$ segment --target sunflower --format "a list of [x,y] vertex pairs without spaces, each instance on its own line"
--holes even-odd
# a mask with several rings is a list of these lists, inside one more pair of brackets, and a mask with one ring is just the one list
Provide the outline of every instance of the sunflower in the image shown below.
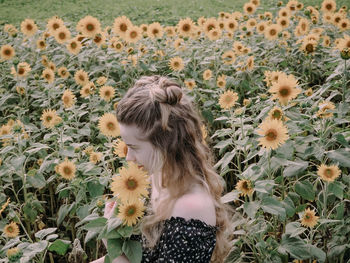
[[181,50],[181,51],[185,50],[184,40],[182,38],[178,38],[174,40],[173,44],[175,49],[177,50]]
[[54,71],[49,68],[46,68],[42,73],[42,77],[49,83],[53,83],[54,81],[55,76],[54,75]]
[[267,22],[266,21],[262,21],[258,23],[256,27],[256,30],[258,34],[264,34],[264,32],[267,26]]
[[287,127],[285,126],[284,125],[282,121],[275,119],[271,119],[267,118],[260,124],[257,133],[263,137],[259,138],[259,145],[260,145],[264,148],[273,149],[273,150],[277,148],[281,145],[285,143],[285,141],[289,138],[288,133]]
[[318,168],[317,173],[323,180],[328,182],[332,182],[337,178],[340,176],[341,172],[339,168],[335,165],[327,166],[323,164],[321,164]]
[[109,86],[104,86],[100,88],[100,93],[99,93],[101,98],[108,102],[114,97],[115,91],[113,87]]
[[219,23],[218,22],[215,18],[211,17],[212,18],[207,18],[204,23],[202,27],[205,34],[208,35],[208,33],[212,30],[216,29],[220,29]]
[[248,14],[253,14],[256,10],[257,6],[252,3],[248,3],[250,2],[246,3],[245,3],[243,7],[244,12]]
[[234,106],[236,102],[238,99],[238,94],[235,92],[231,91],[227,91],[220,95],[219,102],[219,104],[222,109],[229,109]]
[[133,26],[132,22],[125,16],[123,16],[115,18],[113,26],[113,30],[115,34],[120,36],[123,37],[126,33],[129,28]]
[[62,44],[66,42],[71,38],[71,34],[69,30],[64,26],[61,26],[55,31],[53,35],[54,35],[55,39],[58,43]]
[[334,21],[332,21],[333,17],[333,14],[331,13],[324,13],[322,19],[324,24],[328,24],[326,23],[330,24]]
[[342,18],[343,20],[344,16],[342,13],[338,12],[337,13],[333,13],[332,18],[332,22],[334,25],[338,25],[338,24],[341,20]]
[[102,153],[98,152],[93,152],[93,150],[90,154],[89,159],[90,162],[94,164],[95,164],[100,161],[101,161],[102,155]]
[[203,16],[202,16],[197,19],[197,23],[199,26],[203,26],[206,20],[207,19]]
[[173,26],[166,26],[164,29],[164,30],[168,37],[172,37],[176,36],[175,27]]
[[194,90],[192,89],[196,86],[196,82],[192,79],[190,80],[185,80],[184,82],[186,86],[189,90]]
[[204,71],[203,74],[203,79],[206,80],[210,80],[212,77],[212,71],[209,69],[208,69]]
[[207,33],[206,34],[209,40],[214,41],[220,39],[220,38],[222,34],[222,30],[220,29],[213,29],[211,30]]
[[64,23],[62,19],[56,16],[54,16],[48,20],[47,26],[46,26],[48,30],[50,33],[50,34],[54,35],[55,31],[59,28],[65,25],[64,24]]
[[224,26],[225,30],[232,33],[238,29],[238,23],[235,19],[231,18],[224,20]]
[[291,12],[288,8],[284,7],[285,8],[281,8],[278,13],[278,15],[279,17],[288,18],[291,16]]
[[116,117],[115,114],[111,113],[105,113],[99,120],[98,126],[103,135],[107,136],[116,137],[120,135],[119,125]]
[[120,41],[115,41],[117,42],[113,42],[112,47],[118,52],[119,52],[123,51],[124,47],[124,44]]
[[36,44],[37,48],[41,50],[45,50],[46,48],[46,43],[45,39],[38,39],[36,42]]
[[256,19],[254,18],[250,18],[246,23],[246,27],[249,29],[254,29],[256,27],[257,23]]
[[126,226],[131,226],[136,224],[138,219],[144,215],[144,212],[145,208],[144,203],[140,200],[135,200],[137,201],[129,202],[125,202],[121,204],[118,208],[119,211],[118,216],[123,222],[123,224],[128,225]]
[[301,51],[304,51],[305,54],[314,54],[316,50],[317,42],[318,41],[305,39],[302,44],[300,48]]
[[194,24],[191,18],[185,18],[180,20],[177,25],[177,31],[180,36],[186,37],[190,37],[194,29]]
[[155,23],[150,24],[147,29],[147,33],[148,37],[153,38],[151,39],[157,38],[161,38],[163,35],[163,27],[157,22],[153,22]]
[[142,29],[136,26],[132,26],[128,28],[128,29],[125,33],[124,38],[127,43],[135,43],[139,41],[141,39],[142,35]]
[[252,186],[252,184],[250,180],[239,180],[237,184],[236,185],[236,189],[242,193],[239,195],[246,196],[251,196],[253,194],[254,190]]
[[17,72],[14,67],[11,67],[11,74],[16,77],[20,77],[22,78],[26,77],[31,70],[31,69],[30,65],[26,62],[22,62],[17,65]]
[[277,19],[277,24],[279,25],[284,29],[288,27],[290,22],[289,19],[290,18],[280,17]]
[[[319,109],[317,113],[316,114],[317,117],[324,118],[331,118],[333,115],[332,109],[333,110],[335,109],[335,105],[330,101],[323,101],[319,103]],[[332,111],[329,111],[330,110]]]
[[69,108],[73,106],[75,102],[76,98],[74,94],[69,90],[65,90],[62,96],[62,100],[65,108]]
[[119,170],[120,176],[114,177],[110,188],[114,195],[118,195],[122,202],[134,202],[138,200],[141,196],[148,197],[148,189],[150,186],[150,182],[146,172],[142,169],[138,168],[137,164],[133,163],[128,163],[128,167],[121,167]]
[[106,41],[106,36],[104,32],[100,32],[98,33],[94,36],[93,41],[98,47],[100,47],[104,45]]
[[254,67],[254,56],[250,56],[247,60],[247,66],[248,70],[252,70]]
[[339,39],[338,42],[337,44],[336,42],[336,46],[338,50],[342,51],[343,49],[350,48],[350,36],[345,34],[344,33],[344,38]]
[[226,84],[226,76],[224,75],[220,75],[217,79],[217,83],[216,81],[217,86],[223,89],[225,88]]
[[59,76],[65,79],[69,77],[70,74],[67,68],[65,67],[61,67],[57,69],[59,70],[57,71]]
[[20,232],[18,225],[14,222],[10,222],[12,223],[5,225],[4,229],[3,230],[4,234],[9,238],[14,238],[18,236]]
[[126,157],[128,150],[128,148],[125,142],[119,139],[117,141],[113,143],[113,153],[117,155],[118,157],[122,158]]
[[293,99],[296,98],[301,91],[298,87],[297,89],[298,82],[297,81],[293,75],[282,75],[278,78],[277,82],[273,82],[271,88],[270,86],[269,92],[273,94],[273,99],[274,99],[278,98],[280,103],[283,105],[287,105],[288,102]]
[[6,255],[10,263],[11,262],[18,262],[18,260],[22,257],[23,253],[20,248],[16,247],[11,248],[7,249]]
[[147,32],[148,26],[147,24],[142,24],[139,26],[142,30],[143,36],[147,36]]
[[177,56],[172,58],[171,58],[168,63],[170,68],[174,71],[180,71],[184,69],[184,63],[181,57]]
[[235,41],[233,44],[233,48],[236,54],[239,55],[243,54],[244,45],[239,41]]
[[68,50],[71,54],[77,55],[80,51],[82,47],[82,45],[80,41],[79,42],[77,38],[74,38],[72,39],[68,42],[66,46]]
[[67,157],[64,161],[59,164],[58,169],[58,174],[61,175],[64,179],[71,180],[75,177],[76,167],[74,163],[68,160],[68,158]]
[[290,0],[287,4],[286,6],[290,11],[294,11],[297,10],[298,1],[294,0]]
[[80,93],[83,98],[89,97],[90,95],[94,93],[95,88],[96,88],[93,82],[89,82],[87,83],[80,89]]
[[319,217],[315,215],[315,211],[310,209],[311,208],[307,208],[304,212],[301,219],[301,225],[306,226],[312,228],[316,225]]
[[99,77],[96,81],[97,85],[101,86],[105,84],[107,82],[107,78],[104,76]]
[[44,110],[40,119],[42,120],[43,124],[46,128],[52,128],[61,121],[60,120],[60,119],[58,115],[57,115],[55,110],[47,109],[49,110]]
[[0,54],[2,59],[4,60],[8,60],[15,56],[15,52],[14,48],[10,45],[6,44],[8,45],[5,45],[1,46]]
[[32,36],[37,32],[38,28],[34,21],[35,20],[29,19],[25,19],[25,20],[21,22],[21,30],[23,34],[30,37],[31,36]]
[[305,18],[301,18],[299,21],[299,22],[297,26],[299,29],[300,27],[300,33],[303,35],[307,34],[309,31],[310,26],[309,21]]
[[86,16],[78,22],[77,26],[77,30],[83,34],[85,36],[92,38],[94,38],[96,34],[101,32],[101,26],[99,21],[97,18],[90,16]]
[[274,108],[269,111],[268,115],[271,120],[275,119],[276,120],[282,120],[284,116],[283,110],[279,107],[275,106]]
[[341,31],[343,32],[350,29],[350,20],[346,18],[344,18],[340,20],[338,24],[339,25],[337,25],[340,30]]
[[312,88],[310,88],[305,91],[305,95],[309,97],[310,96],[314,93],[313,92]]
[[16,35],[18,31],[15,26],[14,26],[11,24],[5,24],[4,27],[4,32],[8,33],[9,35],[14,36]]
[[322,2],[321,9],[322,11],[326,13],[327,12],[332,12],[336,11],[336,2],[333,0],[325,0]]
[[272,40],[277,39],[277,38],[279,34],[282,30],[282,27],[280,25],[276,24],[271,24],[266,27],[264,34],[265,38]]
[[76,72],[74,75],[75,82],[79,85],[83,86],[89,82],[89,78],[87,72],[85,72],[85,71],[81,69],[77,71]]

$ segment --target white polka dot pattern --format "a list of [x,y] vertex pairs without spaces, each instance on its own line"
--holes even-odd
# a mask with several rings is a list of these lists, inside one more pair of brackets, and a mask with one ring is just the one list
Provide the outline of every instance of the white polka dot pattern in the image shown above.
[[159,263],[163,262],[170,263],[209,263],[216,243],[216,235],[217,227],[209,225],[202,221],[197,219],[190,219],[188,221],[181,217],[171,217],[170,219],[164,220],[164,226],[162,234],[157,245],[152,249],[143,247],[142,263],[146,263],[150,262],[155,263]]

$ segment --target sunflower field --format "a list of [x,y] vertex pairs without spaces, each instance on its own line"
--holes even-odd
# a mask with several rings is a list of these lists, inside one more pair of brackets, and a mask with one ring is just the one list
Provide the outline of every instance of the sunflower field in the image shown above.
[[[105,263],[125,252],[132,263],[141,262],[141,245],[130,237],[139,232],[138,224],[144,213],[150,186],[146,173],[133,164],[125,161],[127,147],[120,138],[118,124],[114,113],[119,100],[139,77],[157,74],[169,76],[179,81],[202,115],[205,124],[202,128],[203,138],[215,154],[217,171],[226,180],[226,191],[222,199],[236,210],[232,227],[232,248],[226,262],[322,262],[343,263],[350,262],[350,42],[350,6],[338,6],[334,0],[324,0],[318,9],[293,0],[264,12],[258,0],[245,3],[242,12],[221,12],[215,17],[200,17],[196,22],[187,16],[170,27],[157,22],[136,25],[126,16],[117,16],[112,25],[102,28],[100,21],[92,16],[83,17],[76,23],[64,21],[56,16],[46,22],[24,19],[19,28],[7,23],[0,31],[0,262],[89,262],[107,254]],[[119,205],[109,220],[104,217],[104,208],[108,200],[117,200]],[[101,239],[107,239],[106,248]]]

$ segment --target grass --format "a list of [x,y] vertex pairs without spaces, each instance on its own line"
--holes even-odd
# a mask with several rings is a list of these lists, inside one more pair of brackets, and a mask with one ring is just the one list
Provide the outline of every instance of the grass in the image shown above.
[[[90,15],[94,16],[100,20],[103,26],[112,25],[115,18],[122,15],[129,17],[135,24],[148,23],[157,21],[164,25],[175,25],[181,18],[190,17],[195,20],[202,16],[208,17],[217,16],[220,11],[230,12],[237,11],[242,11],[242,7],[248,0],[131,0],[127,1],[103,0],[62,0],[58,1],[48,0],[34,0],[30,1],[26,0],[0,0],[0,25],[8,23],[18,26],[25,18],[29,18],[44,22],[52,16],[57,15],[66,21],[77,22],[86,15]],[[257,12],[260,12],[276,10],[278,0],[261,0],[261,5]],[[304,5],[320,6],[323,0],[303,0]],[[348,0],[336,0],[337,8],[347,4]],[[281,2],[289,2],[285,0]]]

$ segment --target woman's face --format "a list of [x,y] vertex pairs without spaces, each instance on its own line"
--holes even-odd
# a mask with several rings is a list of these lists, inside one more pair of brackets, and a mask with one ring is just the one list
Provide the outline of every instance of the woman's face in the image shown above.
[[128,148],[126,160],[134,162],[147,171],[151,173],[151,169],[153,164],[155,151],[152,145],[149,141],[142,139],[142,132],[137,126],[133,125],[127,125],[119,123],[120,131],[121,136],[123,141],[127,144]]

